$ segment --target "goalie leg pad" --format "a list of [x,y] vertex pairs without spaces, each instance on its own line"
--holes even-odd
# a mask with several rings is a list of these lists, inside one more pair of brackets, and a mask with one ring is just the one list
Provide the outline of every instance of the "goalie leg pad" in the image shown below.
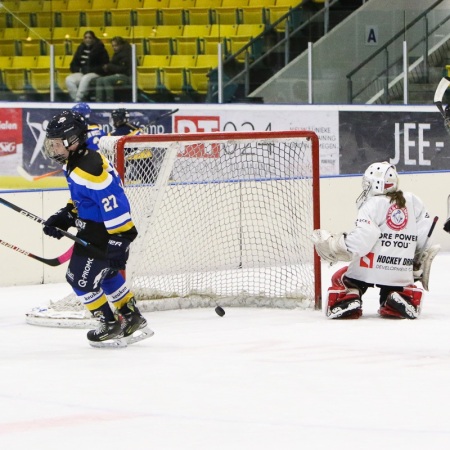
[[326,309],[326,314],[329,319],[358,319],[362,314],[362,303],[359,290],[352,288],[347,288],[343,281],[343,278],[348,267],[346,266],[334,273],[332,277],[332,285],[328,290],[328,295]]
[[423,290],[414,286],[408,286],[404,288],[402,292],[393,291],[388,295],[385,303],[380,308],[379,314],[383,317],[392,317],[412,320],[419,317],[421,309],[421,301],[423,294]]

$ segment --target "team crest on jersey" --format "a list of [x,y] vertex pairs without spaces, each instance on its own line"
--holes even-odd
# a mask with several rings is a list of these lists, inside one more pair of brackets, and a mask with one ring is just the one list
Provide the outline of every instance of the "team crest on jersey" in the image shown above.
[[387,213],[386,222],[389,228],[393,229],[394,231],[398,231],[403,229],[407,226],[408,220],[408,213],[407,208],[399,208],[397,205],[393,204],[389,209]]

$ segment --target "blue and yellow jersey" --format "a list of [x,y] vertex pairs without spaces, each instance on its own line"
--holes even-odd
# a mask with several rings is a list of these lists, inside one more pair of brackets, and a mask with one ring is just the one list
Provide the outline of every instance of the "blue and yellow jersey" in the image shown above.
[[[71,158],[68,164],[64,166],[72,201],[77,211],[79,219],[88,223],[103,224],[105,230],[108,234],[125,233],[134,227],[130,211],[130,205],[125,193],[118,173],[104,156],[97,152],[91,151],[80,157]],[[104,229],[96,226],[91,230]],[[89,230],[85,231],[89,234]]]
[[97,151],[99,149],[98,144],[99,141],[101,137],[106,136],[106,134],[103,130],[101,126],[97,124],[89,124],[88,127],[87,137],[86,142],[86,146],[88,149]]

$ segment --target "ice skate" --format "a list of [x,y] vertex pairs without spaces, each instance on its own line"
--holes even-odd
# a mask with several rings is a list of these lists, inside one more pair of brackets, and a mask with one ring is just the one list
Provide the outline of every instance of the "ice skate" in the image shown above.
[[124,332],[121,325],[121,322],[117,320],[111,321],[107,321],[103,318],[100,318],[99,325],[97,329],[88,331],[87,336],[90,345],[97,348],[118,348],[127,346],[126,340],[124,338]]
[[132,298],[120,311],[122,318],[122,327],[124,338],[127,344],[132,344],[148,338],[154,335],[154,332],[148,326],[146,319],[141,314],[136,306],[134,298]]

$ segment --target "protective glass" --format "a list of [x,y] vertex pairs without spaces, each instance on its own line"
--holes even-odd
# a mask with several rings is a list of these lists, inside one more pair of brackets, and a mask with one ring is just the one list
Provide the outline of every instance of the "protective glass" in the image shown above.
[[62,139],[58,138],[54,139],[46,138],[44,142],[44,152],[47,157],[61,164],[63,164],[68,159],[69,153],[64,144]]

